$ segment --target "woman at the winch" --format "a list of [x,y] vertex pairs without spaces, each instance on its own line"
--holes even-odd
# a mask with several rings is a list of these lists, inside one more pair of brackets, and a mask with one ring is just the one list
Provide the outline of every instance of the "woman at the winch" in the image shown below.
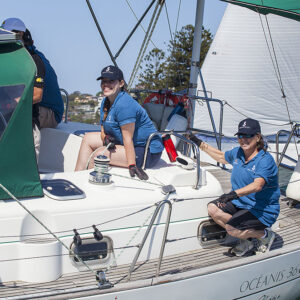
[[[100,110],[100,118],[101,132],[93,132],[85,134],[81,144],[75,170],[84,170],[91,155],[95,150],[99,148],[94,155],[94,157],[102,153],[110,158],[110,164],[112,165],[129,168],[130,177],[136,176],[143,180],[147,180],[148,176],[141,168],[143,161],[146,143],[149,136],[156,130],[152,122],[146,112],[124,89],[124,79],[122,71],[118,68],[114,66],[107,66],[102,70],[101,75],[97,80],[101,80],[101,88],[105,97],[102,102]],[[159,161],[163,149],[163,145],[160,137],[156,136],[151,140],[146,162],[146,168],[151,168]],[[88,168],[93,167],[93,159],[91,159]]]
[[209,145],[196,137],[192,135],[191,140],[198,144],[201,150],[205,152],[218,162],[225,164],[229,163],[233,166],[231,178],[232,190],[229,194],[224,194],[217,199],[208,204],[208,213],[216,223],[225,228],[228,234],[241,240],[231,251],[237,256],[242,256],[246,254],[250,251],[265,252],[269,250],[275,238],[275,234],[270,228],[275,222],[279,214],[280,207],[279,202],[280,192],[278,182],[278,170],[273,158],[265,149],[259,122],[253,119],[248,118],[239,123],[237,135],[240,146],[229,151],[223,152]]

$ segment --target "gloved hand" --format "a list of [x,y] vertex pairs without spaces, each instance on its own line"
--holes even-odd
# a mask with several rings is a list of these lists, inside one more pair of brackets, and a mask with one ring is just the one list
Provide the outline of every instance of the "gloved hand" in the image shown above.
[[199,148],[200,146],[203,141],[195,136],[195,135],[191,133],[189,136],[189,139],[194,142],[198,145]]
[[238,197],[236,192],[235,191],[231,191],[231,192],[226,194],[225,192],[223,195],[222,195],[217,199],[215,200],[222,203],[226,203],[234,199],[237,199]]
[[131,177],[135,177],[136,174],[138,178],[142,180],[148,180],[149,177],[148,176],[143,170],[135,165],[129,165],[129,172]]
[[107,148],[111,150],[115,149],[115,145],[116,141],[114,137],[109,135],[105,135],[104,142],[104,146],[106,146],[110,144],[109,148]]

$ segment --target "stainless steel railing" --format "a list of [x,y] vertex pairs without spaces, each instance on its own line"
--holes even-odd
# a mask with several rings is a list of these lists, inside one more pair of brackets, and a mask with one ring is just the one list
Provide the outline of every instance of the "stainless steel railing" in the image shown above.
[[66,98],[65,103],[66,101],[65,106],[65,116],[64,123],[67,123],[68,121],[68,117],[69,101],[69,96],[68,92],[64,89],[61,88],[60,91],[62,93],[65,95],[65,100]]
[[[293,136],[295,136],[299,137],[297,130],[300,128],[300,124],[296,123],[294,123],[291,131],[283,130],[279,130],[276,135],[276,160],[277,166],[280,166],[282,163],[283,158],[285,158],[293,162],[297,162],[296,160],[292,158],[287,155],[286,154],[287,149]],[[279,137],[284,133],[289,133],[289,136],[281,153],[279,150]]]
[[139,256],[144,246],[148,236],[154,224],[154,222],[159,212],[162,208],[163,206],[167,204],[169,208],[168,211],[167,219],[165,225],[164,235],[162,241],[159,257],[159,260],[156,272],[156,278],[159,274],[162,260],[166,242],[169,227],[172,210],[172,203],[168,200],[166,199],[169,197],[170,193],[168,193],[165,198],[165,199],[158,203],[157,207],[155,211],[147,228],[146,232],[135,256],[129,270],[127,278],[128,282],[131,278],[131,275],[133,271]]
[[151,134],[148,139],[146,144],[142,169],[146,170],[146,162],[149,146],[151,141],[154,136],[161,135],[169,134],[179,138],[180,139],[184,142],[192,146],[194,150],[194,152],[196,156],[196,168],[197,172],[196,181],[193,187],[194,189],[198,189],[200,180],[200,152],[199,148],[195,143],[188,139],[183,136],[182,134],[188,134],[192,131],[176,131],[170,130],[172,131],[158,131]]

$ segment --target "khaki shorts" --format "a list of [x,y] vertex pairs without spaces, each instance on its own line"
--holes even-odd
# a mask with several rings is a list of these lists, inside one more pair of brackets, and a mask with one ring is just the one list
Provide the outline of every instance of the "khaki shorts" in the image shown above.
[[54,112],[50,109],[42,106],[39,106],[39,116],[40,128],[56,128],[58,124],[57,123]]

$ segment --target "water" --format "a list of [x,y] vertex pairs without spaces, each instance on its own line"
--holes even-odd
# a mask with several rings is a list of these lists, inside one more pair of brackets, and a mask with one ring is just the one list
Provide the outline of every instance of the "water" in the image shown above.
[[285,194],[286,189],[291,176],[293,172],[292,170],[284,169],[286,168],[279,167],[279,183],[280,189],[283,194]]

